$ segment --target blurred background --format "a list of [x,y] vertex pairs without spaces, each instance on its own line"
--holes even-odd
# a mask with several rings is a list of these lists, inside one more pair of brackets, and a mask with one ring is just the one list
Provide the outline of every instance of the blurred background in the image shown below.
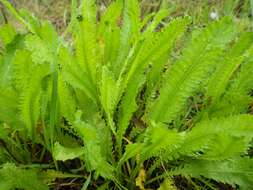
[[[194,24],[199,25],[203,25],[213,20],[218,19],[223,16],[228,15],[233,15],[239,22],[237,23],[244,27],[251,30],[253,22],[253,0],[140,0],[142,5],[142,14],[144,15],[157,10],[162,7],[164,8],[168,8],[171,16],[176,16],[189,15],[193,18]],[[66,27],[69,20],[70,14],[70,10],[71,0],[8,0],[17,8],[21,8],[26,9],[32,12],[41,19],[49,19],[56,27],[59,32],[63,32]],[[1,6],[1,17],[0,22],[2,23],[7,22],[11,20],[5,10]],[[112,0],[97,0],[103,10]]]

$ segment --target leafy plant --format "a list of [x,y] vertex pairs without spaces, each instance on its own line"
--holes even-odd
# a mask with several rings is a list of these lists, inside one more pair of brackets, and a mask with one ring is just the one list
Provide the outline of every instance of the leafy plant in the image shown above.
[[[175,177],[182,176],[188,181],[188,187],[201,187],[203,183],[214,189],[218,188],[217,183],[224,183],[244,189],[248,189],[253,185],[252,160],[250,151],[253,134],[253,119],[251,111],[253,81],[252,46],[253,36],[252,32],[241,33],[231,17],[225,17],[212,23],[205,28],[191,28],[191,18],[187,16],[173,19],[169,17],[168,9],[161,9],[156,14],[146,15],[142,20],[138,0],[118,1],[112,2],[105,12],[98,17],[97,12],[98,7],[95,0],[82,0],[79,10],[75,0],[72,1],[72,18],[66,31],[62,36],[58,35],[53,26],[48,21],[40,21],[26,11],[16,11],[7,0],[0,0],[5,6],[24,26],[23,30],[17,31],[10,25],[1,25],[0,36],[3,46],[0,65],[0,122],[0,160],[2,165],[0,171],[0,185],[2,189],[47,189],[62,186],[62,179],[75,178],[79,189],[144,189],[149,187],[163,189],[178,189]],[[71,181],[69,187],[74,187]]]

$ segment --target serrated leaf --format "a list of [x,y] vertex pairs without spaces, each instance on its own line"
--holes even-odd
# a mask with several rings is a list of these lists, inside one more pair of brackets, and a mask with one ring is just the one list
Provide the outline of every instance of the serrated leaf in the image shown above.
[[0,187],[4,189],[5,190],[16,189],[16,188],[20,189],[29,190],[33,189],[36,190],[49,190],[48,186],[40,181],[39,178],[37,171],[33,169],[22,169],[17,167],[13,164],[9,163],[5,163],[7,164],[4,164],[2,169],[0,169]]
[[151,107],[150,115],[149,115],[151,122],[169,123],[178,116],[184,107],[188,98],[199,88],[201,82],[216,62],[215,60],[218,58],[225,48],[228,43],[233,39],[235,32],[235,27],[232,22],[231,18],[226,17],[221,20],[208,26],[205,30],[196,32],[194,33],[190,43],[183,49],[182,56],[178,60],[167,73],[164,81],[163,85],[159,91],[160,95],[155,101]]
[[176,169],[177,170],[172,171],[173,176],[174,175],[180,175],[193,177],[197,177],[204,176],[204,177],[213,179],[220,182],[231,184],[236,184],[245,189],[249,189],[252,187],[253,181],[253,174],[252,170],[253,166],[253,162],[252,159],[246,158],[236,158],[238,159],[234,159],[225,161],[208,161],[194,160],[184,165],[184,167]]

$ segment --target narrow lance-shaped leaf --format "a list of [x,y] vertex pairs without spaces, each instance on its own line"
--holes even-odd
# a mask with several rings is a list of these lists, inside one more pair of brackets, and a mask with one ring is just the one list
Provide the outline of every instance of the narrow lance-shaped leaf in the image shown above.
[[119,22],[123,6],[123,2],[121,1],[115,1],[110,4],[105,13],[101,16],[101,20],[98,24],[98,38],[100,47],[100,51],[101,51],[103,55],[102,58],[103,64],[106,64],[111,71],[113,67],[115,67],[116,60],[119,52],[120,40],[120,27],[118,23]]
[[84,155],[85,163],[86,166],[89,171],[95,170],[100,175],[106,178],[110,179],[114,179],[114,169],[112,165],[108,162],[105,156],[106,155],[102,155],[102,151],[101,149],[99,135],[97,131],[96,132],[96,128],[81,120],[81,114],[82,114],[79,110],[76,114],[76,120],[73,125],[73,126],[80,136],[85,144],[85,151]]
[[230,160],[222,161],[208,161],[194,160],[186,164],[182,167],[178,168],[171,172],[172,175],[181,175],[189,177],[197,177],[203,176],[207,178],[213,179],[222,183],[235,184],[239,185],[239,187],[246,190],[251,188],[253,183],[253,171],[252,173],[253,164],[252,159],[250,159],[246,157],[247,158],[239,158]]
[[[195,152],[195,153],[200,150],[204,151],[209,150],[209,146],[211,147],[215,145],[223,135],[228,135],[228,140],[224,144],[219,146],[220,150],[216,152],[217,155],[222,152],[226,152],[226,144],[229,144],[232,139],[235,144],[242,145],[242,142],[245,146],[241,149],[242,153],[247,147],[253,134],[253,118],[251,115],[243,114],[241,115],[236,115],[228,117],[222,117],[204,120],[198,123],[189,131],[186,134],[184,142],[184,146],[180,147],[179,151],[183,154],[190,155]],[[235,154],[237,154],[236,151],[235,149]],[[224,136],[224,141],[226,139]]]
[[79,23],[79,27],[76,33],[75,32],[76,39],[77,49],[77,56],[80,52],[80,59],[79,59],[81,66],[84,66],[85,71],[86,71],[90,78],[90,82],[94,84],[96,84],[96,76],[98,64],[100,60],[98,60],[99,56],[99,54],[97,45],[96,40],[96,34],[97,30],[96,25],[96,17],[97,11],[96,6],[96,1],[94,0],[85,0],[87,1],[82,1],[81,7],[83,20],[82,19]]
[[207,72],[216,62],[217,57],[219,56],[226,46],[232,39],[234,35],[235,31],[234,26],[230,18],[225,17],[220,21],[212,24],[202,31],[197,33],[193,36],[191,41],[188,45],[183,51],[181,58],[176,62],[168,72],[164,80],[164,84],[160,90],[160,95],[151,107],[149,116],[151,121],[157,122],[170,123],[180,112],[184,106],[188,97],[195,91],[197,90],[201,81],[205,76]]
[[[189,18],[187,16],[186,18],[178,19],[172,21],[164,28],[160,32],[152,34],[151,38],[146,36],[147,37],[141,45],[140,49],[130,66],[130,68],[126,75],[122,88],[126,87],[127,90],[122,98],[119,113],[118,131],[117,132],[119,144],[127,128],[133,113],[137,110],[137,106],[135,98],[137,97],[137,95],[145,81],[146,76],[145,75],[145,69],[147,69],[149,62],[151,65],[153,60],[155,60],[160,56],[164,54],[169,54],[172,47],[175,42],[183,33],[186,27],[189,22]],[[162,62],[158,67],[159,70],[163,67]],[[153,64],[156,64],[155,61]]]
[[73,88],[82,90],[89,98],[95,102],[96,102],[96,92],[92,82],[91,84],[90,81],[90,80],[88,75],[86,71],[82,69],[82,66],[78,64],[72,64],[76,62],[77,62],[77,58],[73,56],[69,50],[65,48],[61,48],[59,52],[59,59],[61,60],[62,70],[62,74],[63,80],[72,86]]
[[247,113],[251,102],[252,102],[252,98],[250,94],[251,90],[253,87],[253,80],[251,76],[252,76],[253,72],[253,61],[251,57],[252,53],[252,47],[251,47],[248,53],[249,54],[244,57],[246,58],[243,63],[242,63],[233,77],[230,82],[230,84],[222,97],[215,104],[211,106],[211,110],[209,107],[208,113],[209,117],[216,117],[232,115],[243,113]]
[[[241,147],[242,154],[246,150],[251,138],[253,137],[253,116],[244,114],[246,115],[238,115],[229,117],[219,118],[215,118],[210,120],[206,120],[196,124],[191,130],[182,132],[177,132],[174,130],[168,129],[163,125],[151,127],[146,130],[144,142],[127,145],[126,152],[123,157],[124,161],[138,154],[145,160],[153,156],[160,156],[167,160],[173,159],[182,155],[197,157],[201,157],[198,151],[202,151],[204,155],[206,151],[207,153],[206,159],[211,159],[215,158],[207,155],[211,153],[208,149],[215,145],[214,142],[218,141],[226,131],[227,139],[226,143],[224,141],[224,146],[219,146],[220,150],[212,153],[214,156],[214,153],[218,156],[221,152],[225,152],[227,148],[225,144],[230,144],[233,139],[234,143]],[[238,156],[238,151],[230,150],[230,154]],[[225,137],[223,140],[226,141]]]
[[253,34],[251,33],[245,33],[236,41],[232,48],[228,51],[223,59],[221,59],[222,62],[217,65],[218,68],[212,76],[207,87],[207,91],[206,94],[207,96],[212,98],[213,101],[221,96],[221,94],[225,91],[226,87],[234,72],[239,66],[242,62],[242,61],[246,59],[245,56],[246,52],[252,44],[253,40]]
[[104,66],[102,70],[102,78],[100,90],[101,94],[101,102],[104,109],[107,115],[108,122],[110,127],[114,134],[116,131],[115,125],[113,120],[114,112],[116,108],[117,104],[119,100],[119,93],[120,88],[117,84],[112,73],[110,72],[106,66]]
[[119,49],[116,61],[114,65],[113,66],[113,70],[116,75],[117,78],[118,76],[121,68],[127,56],[132,45],[135,43],[140,32],[140,10],[138,1],[134,0],[130,0],[126,1],[123,1],[123,18],[120,39]]

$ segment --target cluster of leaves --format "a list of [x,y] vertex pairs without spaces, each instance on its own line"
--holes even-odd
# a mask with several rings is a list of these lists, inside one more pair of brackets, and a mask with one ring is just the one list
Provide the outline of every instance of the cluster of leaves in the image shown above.
[[148,187],[163,189],[176,189],[173,180],[175,176],[182,176],[195,186],[208,185],[208,189],[214,189],[217,182],[237,186],[241,189],[250,189],[253,184],[253,163],[250,152],[253,134],[253,118],[250,114],[251,110],[253,82],[252,32],[239,32],[232,18],[226,17],[212,23],[205,28],[191,29],[191,18],[185,17],[173,19],[168,17],[168,9],[161,9],[155,14],[151,13],[141,19],[138,0],[114,1],[98,18],[96,0],[83,0],[77,9],[77,1],[72,0],[72,18],[65,33],[60,37],[48,21],[39,21],[27,11],[16,11],[7,0],[0,0],[16,19],[22,23],[26,30],[18,31],[8,24],[0,27],[0,36],[3,46],[0,59],[0,153],[0,189],[47,189],[55,187],[60,178],[75,178],[84,183],[82,189],[144,189]]

